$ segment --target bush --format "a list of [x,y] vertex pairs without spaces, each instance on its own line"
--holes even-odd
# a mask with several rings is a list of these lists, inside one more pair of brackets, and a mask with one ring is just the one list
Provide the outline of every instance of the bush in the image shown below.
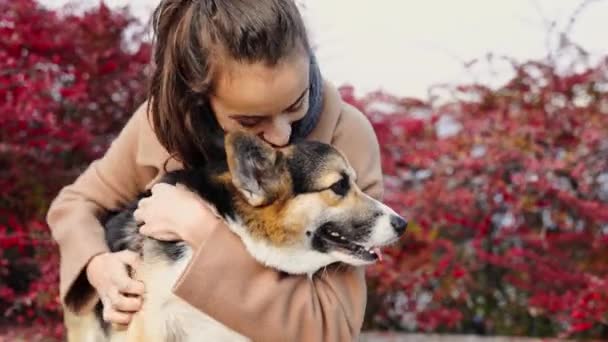
[[[368,324],[371,328],[384,329],[457,332],[541,336],[569,335],[583,337],[608,337],[608,157],[608,63],[607,59],[596,65],[590,64],[577,73],[560,74],[549,61],[512,62],[515,75],[509,83],[495,90],[477,85],[444,87],[453,100],[441,104],[397,98],[379,92],[356,99],[350,86],[342,88],[343,97],[365,112],[373,122],[381,144],[387,191],[386,202],[410,218],[409,235],[401,244],[387,251],[385,262],[368,270],[372,286]],[[578,55],[577,62],[586,60],[584,55]]]
[[0,1],[0,278],[0,322],[37,323],[57,322],[61,314],[58,299],[58,254],[45,223],[46,210],[59,189],[70,182],[95,158],[99,157],[130,114],[143,100],[143,86],[149,60],[150,47],[135,40],[129,50],[123,34],[134,20],[125,12],[111,11],[103,5],[82,15],[62,15],[45,9],[33,0]]

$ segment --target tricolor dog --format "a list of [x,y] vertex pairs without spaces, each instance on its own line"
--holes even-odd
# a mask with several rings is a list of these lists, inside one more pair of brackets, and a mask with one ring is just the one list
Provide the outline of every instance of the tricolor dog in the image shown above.
[[[327,265],[338,262],[354,265],[366,265],[378,261],[380,254],[379,248],[397,241],[406,229],[407,222],[387,206],[363,193],[356,185],[356,174],[343,155],[332,146],[318,142],[302,141],[283,148],[273,148],[258,137],[245,133],[229,133],[225,138],[226,160],[200,169],[170,172],[163,178],[164,182],[182,184],[214,206],[229,228],[241,238],[249,253],[261,263],[290,274],[306,274],[310,276]],[[71,316],[67,321],[68,333],[73,341],[246,341],[247,338],[231,330],[172,294],[171,288],[192,257],[193,251],[183,242],[163,242],[140,235],[132,214],[137,205],[135,200],[131,205],[108,219],[105,223],[107,241],[112,251],[128,249],[139,252],[144,262],[133,276],[145,284],[146,292],[143,308],[134,317],[127,330],[120,331],[101,321],[100,310],[88,316]]]

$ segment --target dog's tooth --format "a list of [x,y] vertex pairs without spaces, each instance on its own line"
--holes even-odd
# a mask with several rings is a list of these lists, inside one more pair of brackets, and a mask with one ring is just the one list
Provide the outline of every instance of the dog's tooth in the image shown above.
[[346,239],[344,236],[340,236],[341,241],[342,240],[346,240]]
[[330,235],[334,236],[335,237],[341,236],[336,232],[332,231],[331,233],[330,231]]

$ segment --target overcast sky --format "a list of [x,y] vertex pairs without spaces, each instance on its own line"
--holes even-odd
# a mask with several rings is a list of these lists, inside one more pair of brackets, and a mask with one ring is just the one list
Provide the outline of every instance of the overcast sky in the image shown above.
[[[537,58],[543,56],[547,50],[546,20],[556,20],[560,27],[566,27],[569,16],[584,1],[576,0],[430,0],[419,1],[399,0],[303,0],[303,12],[314,42],[324,75],[337,85],[351,83],[361,92],[379,89],[387,90],[398,95],[424,97],[429,86],[436,83],[464,81],[469,77],[462,67],[462,61],[482,56],[489,52],[509,55],[518,59]],[[606,54],[608,50],[605,34],[608,30],[608,0],[596,0],[581,13],[573,31],[573,38],[585,48],[597,54]],[[147,21],[158,0],[105,0],[111,6],[129,6],[142,21]],[[481,79],[497,84],[509,74],[499,70],[497,75],[486,75]],[[48,5],[58,8],[70,0],[41,0]],[[73,3],[97,4],[99,0],[81,0]]]

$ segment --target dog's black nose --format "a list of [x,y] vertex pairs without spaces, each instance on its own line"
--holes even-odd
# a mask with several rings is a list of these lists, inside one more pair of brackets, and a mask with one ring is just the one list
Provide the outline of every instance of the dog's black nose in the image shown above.
[[395,231],[398,235],[402,235],[405,231],[407,226],[407,221],[403,218],[400,216],[393,215],[392,217],[391,215],[390,221],[391,225]]

